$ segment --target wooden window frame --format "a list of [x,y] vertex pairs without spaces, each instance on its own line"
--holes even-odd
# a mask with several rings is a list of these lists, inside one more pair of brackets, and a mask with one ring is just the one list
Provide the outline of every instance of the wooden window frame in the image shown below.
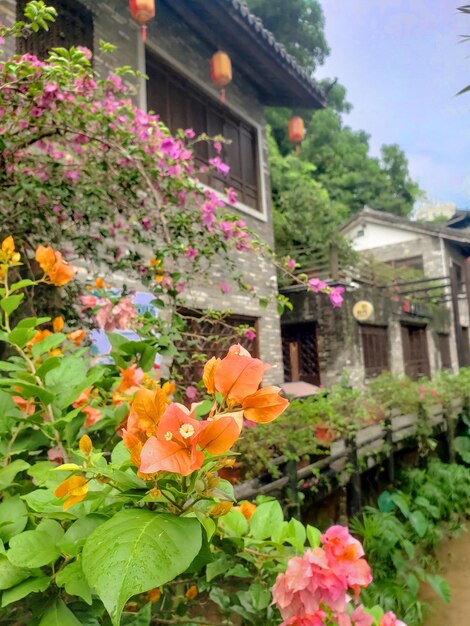
[[[388,327],[379,325],[367,324],[360,324],[360,330],[365,372],[367,378],[371,378],[379,375],[385,371],[390,371],[389,342]],[[377,350],[380,346],[381,350]],[[378,345],[383,342],[381,346]]]
[[[430,377],[431,373],[431,367],[429,355],[429,350],[427,338],[427,326],[425,325],[411,324],[402,322],[401,327],[402,349],[405,374],[416,381],[422,376]],[[425,351],[425,358],[417,359],[413,358],[410,337],[413,331],[419,331],[423,333],[423,343]],[[412,371],[417,360],[422,360],[427,371]]]
[[[181,83],[186,85],[196,99],[202,100],[209,107],[217,108],[225,117],[234,119],[245,128],[249,128],[253,132],[255,152],[254,160],[257,182],[257,208],[253,208],[239,199],[235,204],[229,205],[225,193],[220,190],[201,180],[201,185],[215,192],[227,205],[264,222],[268,222],[267,198],[264,174],[263,141],[263,127],[231,102],[221,103],[209,85],[188,75],[187,68],[174,59],[166,52],[153,43],[149,42],[146,47],[146,71],[150,78],[147,84],[147,93],[146,98],[149,109],[150,91],[152,64],[157,70],[169,73]],[[220,180],[224,183],[224,188],[231,185],[230,174],[228,178],[221,176]],[[211,153],[210,158],[217,155]],[[223,161],[223,154],[220,155]]]
[[[282,344],[284,367],[284,377],[287,382],[291,382],[302,381],[319,386],[321,383],[321,376],[320,361],[318,349],[318,325],[314,322],[283,323],[281,327]],[[306,336],[309,333],[313,346],[313,363],[310,363],[310,368],[303,358],[305,354],[299,346],[299,340]],[[295,350],[293,350],[293,344],[295,344]]]
[[404,269],[415,270],[424,272],[424,260],[423,255],[414,255],[416,256],[401,258],[403,259],[395,259],[388,262],[394,269]]

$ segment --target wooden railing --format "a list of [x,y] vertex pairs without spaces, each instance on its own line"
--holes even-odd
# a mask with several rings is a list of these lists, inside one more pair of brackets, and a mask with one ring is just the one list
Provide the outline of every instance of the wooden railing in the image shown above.
[[[273,460],[273,464],[282,468],[283,476],[265,484],[258,478],[246,481],[235,486],[235,496],[237,500],[250,499],[266,494],[287,495],[292,510],[299,510],[299,483],[310,477],[327,472],[339,475],[347,491],[347,507],[349,516],[357,514],[362,506],[361,474],[379,464],[384,464],[388,482],[393,483],[395,478],[395,454],[406,447],[415,447],[420,425],[435,433],[446,433],[447,459],[454,462],[455,456],[453,443],[456,423],[465,408],[461,400],[454,400],[447,408],[437,405],[425,413],[401,415],[395,410],[390,411],[389,417],[381,424],[369,426],[360,430],[348,439],[340,439],[331,444],[330,454],[305,466],[301,466],[294,460],[289,460],[282,456]],[[303,452],[302,456],[309,454]]]

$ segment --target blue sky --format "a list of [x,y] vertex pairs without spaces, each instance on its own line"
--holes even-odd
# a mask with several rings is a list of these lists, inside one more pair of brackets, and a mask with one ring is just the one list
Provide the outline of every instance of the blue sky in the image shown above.
[[457,12],[456,7],[467,2],[456,0],[321,0],[326,19],[326,34],[332,53],[316,74],[319,78],[336,76],[347,89],[349,101],[354,105],[353,111],[345,117],[345,122],[354,129],[363,129],[369,133],[372,154],[378,156],[380,147],[383,143],[398,143],[405,151],[409,160],[411,173],[432,200],[454,202],[461,208],[470,209],[470,94],[454,97],[455,93],[470,82],[470,44],[459,43],[459,35],[470,34],[470,17]]

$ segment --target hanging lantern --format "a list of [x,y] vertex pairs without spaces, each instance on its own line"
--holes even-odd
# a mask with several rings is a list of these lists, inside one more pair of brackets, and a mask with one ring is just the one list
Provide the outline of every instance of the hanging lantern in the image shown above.
[[230,57],[225,52],[219,51],[212,56],[211,63],[211,79],[214,84],[220,91],[220,98],[221,102],[225,102],[225,87],[232,81],[232,67]]
[[129,0],[129,5],[132,18],[141,26],[142,40],[144,43],[146,40],[147,22],[155,17],[155,0]]
[[296,148],[296,155],[299,156],[299,145],[303,140],[305,136],[305,131],[304,122],[302,118],[298,116],[295,116],[290,119],[288,126],[288,133],[290,141],[295,144]]

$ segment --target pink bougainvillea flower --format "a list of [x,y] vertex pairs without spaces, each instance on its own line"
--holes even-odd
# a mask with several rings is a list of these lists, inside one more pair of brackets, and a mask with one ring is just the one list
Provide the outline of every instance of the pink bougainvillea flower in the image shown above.
[[230,166],[222,161],[219,156],[214,158],[210,159],[209,160],[209,164],[213,166],[216,171],[224,175],[228,174],[230,170]]
[[330,291],[329,296],[330,301],[334,308],[340,308],[344,300],[342,294],[344,293],[345,289],[345,288],[341,286],[336,286],[338,287],[332,287]]
[[250,341],[254,341],[256,338],[256,332],[250,329],[249,329],[244,332],[245,338],[249,340]]
[[82,304],[84,309],[96,307],[98,301],[96,297],[92,295],[81,295],[79,299]]
[[185,254],[186,258],[187,258],[192,261],[197,257],[198,253],[198,251],[190,246],[187,249]]
[[317,278],[313,278],[308,281],[308,283],[310,287],[314,293],[317,293],[325,289],[327,289],[328,286],[326,282],[321,280]]
[[54,448],[49,449],[47,454],[48,458],[49,461],[59,465],[63,463],[63,456],[64,452],[62,448],[58,447],[54,447]]
[[223,281],[220,282],[220,287],[221,291],[225,294],[230,292],[231,290],[230,286],[228,284]]
[[379,626],[405,626],[407,625],[403,622],[397,619],[396,615],[392,612],[390,611],[385,614],[381,619]]
[[325,612],[321,610],[317,610],[314,614],[309,614],[301,617],[297,616],[292,617],[289,619],[282,622],[280,626],[324,626],[325,622],[324,620],[327,616]]
[[226,190],[227,192],[227,199],[229,204],[234,205],[237,203],[237,192],[231,187],[230,187]]
[[191,403],[195,401],[198,395],[198,391],[196,387],[192,386],[188,386],[186,389],[185,395],[188,401]]
[[294,259],[289,259],[286,265],[287,265],[287,268],[291,270],[295,268],[297,264],[297,261]]
[[351,621],[353,626],[373,626],[374,620],[371,615],[365,613],[363,605],[358,606],[353,612],[351,616]]

